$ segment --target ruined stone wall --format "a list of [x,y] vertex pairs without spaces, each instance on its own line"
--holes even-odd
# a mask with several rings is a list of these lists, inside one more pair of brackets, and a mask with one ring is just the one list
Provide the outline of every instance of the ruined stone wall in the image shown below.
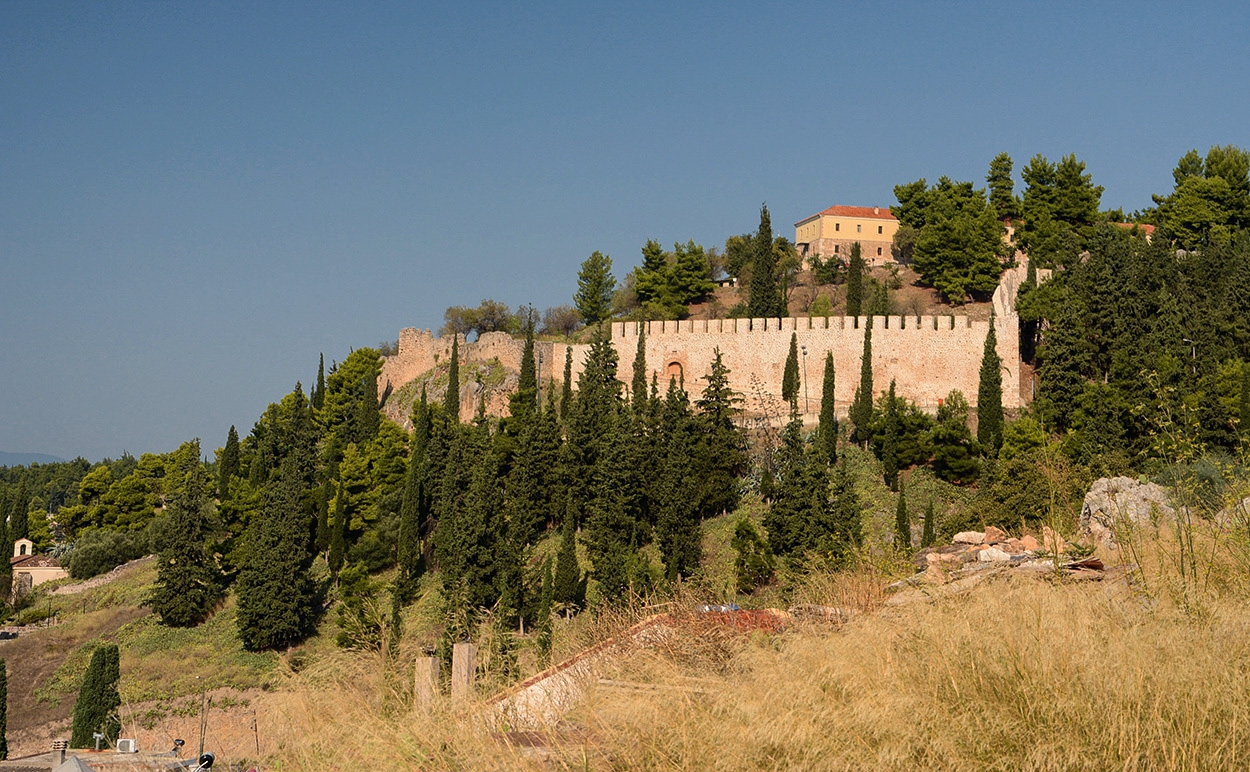
[[[400,331],[397,354],[385,359],[379,381],[379,397],[398,388],[438,365],[449,361],[452,345],[452,337],[434,337],[430,330],[418,330],[414,328],[405,328]],[[480,362],[485,363],[497,357],[503,366],[513,371],[519,371],[524,342],[501,331],[482,334],[474,343],[468,343],[463,335],[459,335],[459,356],[462,363]]]
[[[781,413],[779,394],[792,332],[807,356],[800,355],[800,374],[807,387],[799,392],[799,409],[810,416],[819,413],[825,353],[832,351],[836,370],[836,398],[839,413],[845,414],[858,384],[867,317],[659,321],[644,323],[647,376],[657,375],[663,391],[672,375],[683,376],[687,391],[694,397],[701,393],[716,350],[720,350],[734,389],[747,397],[746,407],[761,410],[760,397],[771,404],[770,410]],[[972,407],[976,405],[980,363],[989,323],[958,316],[892,316],[872,318],[874,388],[878,393],[887,389],[893,377],[899,395],[932,412],[953,389],[961,391]],[[400,332],[399,352],[386,360],[379,383],[380,395],[398,387],[443,362],[450,356],[451,340],[409,328]],[[996,318],[997,349],[1003,364],[1003,402],[1008,409],[1021,406],[1017,318],[1010,314]],[[566,349],[573,352],[572,372],[575,382],[582,369],[589,345],[539,342],[535,345],[539,384],[544,390],[551,381],[561,385]],[[487,361],[496,357],[510,370],[518,370],[524,342],[502,333],[488,333],[473,343],[460,342],[462,362]],[[613,323],[610,337],[619,357],[618,377],[627,384],[631,379],[640,323]]]

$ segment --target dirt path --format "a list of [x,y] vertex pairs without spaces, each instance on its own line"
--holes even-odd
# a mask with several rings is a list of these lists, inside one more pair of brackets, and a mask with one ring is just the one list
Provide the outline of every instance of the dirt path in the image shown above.
[[114,581],[130,568],[146,564],[155,560],[156,555],[149,555],[118,566],[109,572],[83,581],[55,588],[50,594],[55,595],[70,595],[79,594]]

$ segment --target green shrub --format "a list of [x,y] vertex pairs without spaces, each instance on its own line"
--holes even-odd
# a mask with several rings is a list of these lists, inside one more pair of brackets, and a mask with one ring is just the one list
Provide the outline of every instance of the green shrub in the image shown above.
[[86,579],[109,571],[117,566],[148,554],[148,538],[144,531],[113,531],[92,530],[81,533],[69,555],[68,569],[71,576],[76,579]]

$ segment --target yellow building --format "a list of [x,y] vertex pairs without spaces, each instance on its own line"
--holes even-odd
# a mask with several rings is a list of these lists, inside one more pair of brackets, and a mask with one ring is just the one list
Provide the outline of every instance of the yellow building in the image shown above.
[[848,260],[852,243],[859,242],[863,259],[869,265],[879,265],[893,261],[891,246],[899,224],[887,207],[834,206],[796,223],[795,245],[804,259],[814,256],[825,258],[835,256],[843,260]]
[[13,574],[13,596],[17,597],[42,583],[67,577],[68,573],[54,557],[33,554],[34,542],[25,538],[14,541],[14,554],[10,561]]

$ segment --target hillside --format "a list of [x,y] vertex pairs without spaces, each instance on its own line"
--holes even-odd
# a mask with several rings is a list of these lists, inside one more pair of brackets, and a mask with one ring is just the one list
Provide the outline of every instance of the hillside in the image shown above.
[[276,654],[254,654],[243,651],[234,630],[234,603],[230,599],[207,623],[197,628],[177,629],[162,627],[143,604],[156,576],[154,562],[144,559],[119,572],[113,580],[76,594],[48,594],[39,600],[49,606],[56,624],[40,629],[23,629],[17,639],[0,642],[0,657],[8,661],[10,754],[16,756],[45,751],[51,739],[67,737],[69,721],[82,676],[94,648],[102,641],[116,642],[121,650],[123,714],[127,730],[135,730],[158,721],[176,708],[182,698],[198,694],[202,687],[220,691],[251,690],[267,684],[279,658]]

